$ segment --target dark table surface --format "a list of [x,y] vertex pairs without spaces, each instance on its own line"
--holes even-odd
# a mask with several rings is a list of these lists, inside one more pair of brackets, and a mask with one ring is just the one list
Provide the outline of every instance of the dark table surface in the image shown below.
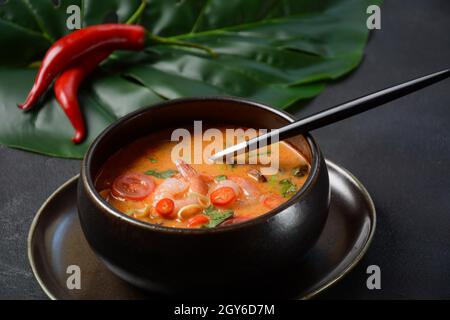
[[[398,298],[450,298],[450,79],[378,109],[314,132],[325,156],[353,172],[367,188],[374,200],[378,215],[377,230],[371,247],[359,265],[339,283],[321,295],[324,299],[341,298],[387,299]],[[344,79],[327,87],[326,91],[294,114],[299,117],[347,100],[414,77],[449,67],[450,45],[448,34],[450,27],[450,2],[446,0],[417,0],[403,1],[387,0],[382,8],[382,29],[372,33],[364,60],[359,68]],[[27,258],[27,233],[34,214],[45,199],[61,184],[79,171],[80,161],[51,158],[0,146],[0,299],[24,299],[47,298],[33,277]],[[373,264],[381,268],[381,290],[368,290],[366,286],[366,267]]]

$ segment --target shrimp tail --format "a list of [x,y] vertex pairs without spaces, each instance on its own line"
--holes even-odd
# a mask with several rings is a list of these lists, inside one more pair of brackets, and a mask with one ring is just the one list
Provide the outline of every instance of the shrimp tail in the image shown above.
[[191,191],[205,195],[208,193],[208,186],[195,169],[184,161],[178,158],[175,162],[177,168],[182,177],[189,182]]
[[192,178],[198,175],[198,174],[194,168],[193,168],[188,164],[184,161],[180,159],[177,159],[175,163],[178,170],[183,177],[183,178],[188,179]]

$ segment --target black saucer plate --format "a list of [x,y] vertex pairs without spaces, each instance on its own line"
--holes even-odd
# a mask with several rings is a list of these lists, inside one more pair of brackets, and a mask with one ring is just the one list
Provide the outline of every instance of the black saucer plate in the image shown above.
[[[51,299],[138,299],[157,298],[159,297],[140,290],[120,279],[107,269],[91,250],[84,237],[78,219],[76,204],[76,184],[78,175],[65,183],[49,197],[39,210],[31,226],[28,239],[28,256],[34,274],[41,287]],[[276,288],[282,296],[303,299],[311,298],[339,280],[357,264],[367,250],[375,230],[376,218],[375,208],[369,194],[361,183],[350,172],[327,160],[331,185],[331,204],[329,217],[324,230],[318,242],[299,267],[289,272],[289,281],[283,281],[282,287]],[[79,266],[81,289],[68,289],[67,282],[72,273],[69,266]]]

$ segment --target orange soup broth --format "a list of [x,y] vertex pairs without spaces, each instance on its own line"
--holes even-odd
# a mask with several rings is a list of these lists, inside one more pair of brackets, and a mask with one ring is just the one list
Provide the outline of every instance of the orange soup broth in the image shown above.
[[[173,227],[186,227],[188,221],[183,221],[177,218],[170,219],[162,218],[152,206],[153,194],[140,201],[132,201],[115,198],[111,193],[111,187],[115,178],[127,172],[135,172],[144,173],[151,169],[159,172],[177,169],[171,158],[172,149],[178,142],[169,141],[170,134],[166,132],[148,136],[140,139],[122,149],[110,158],[103,167],[95,182],[97,190],[105,200],[118,210],[140,220],[150,223]],[[284,179],[290,179],[299,191],[307,178],[310,168],[307,161],[298,150],[288,143],[279,142],[279,170],[276,175],[266,176],[267,182],[258,182],[248,177],[248,170],[253,169],[260,169],[262,165],[238,164],[234,165],[224,164],[191,164],[191,166],[207,180],[211,187],[214,183],[214,178],[223,175],[229,177],[236,176],[245,178],[257,187],[262,195],[272,193],[280,195],[280,181]],[[250,204],[237,201],[227,209],[231,209],[234,213],[233,217],[257,217],[271,210],[260,201]],[[307,166],[307,173],[302,176],[293,176],[292,171],[301,166]],[[164,179],[151,176],[157,187]],[[290,197],[281,197],[284,204]],[[203,142],[204,147],[210,142]],[[177,173],[174,178],[181,177]]]

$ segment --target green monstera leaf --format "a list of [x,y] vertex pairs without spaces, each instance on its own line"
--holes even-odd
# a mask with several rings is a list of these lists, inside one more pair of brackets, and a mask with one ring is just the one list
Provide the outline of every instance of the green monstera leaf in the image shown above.
[[[298,101],[316,96],[323,90],[327,81],[334,80],[351,71],[360,63],[368,36],[366,8],[372,4],[381,4],[381,0],[226,0],[147,0],[143,12],[142,0],[2,0],[0,4],[0,134],[0,144],[60,157],[81,158],[92,140],[109,124],[127,113],[164,100],[190,96],[208,96],[225,95],[238,96],[266,103],[281,108],[292,106]],[[195,43],[212,48],[219,56],[215,58],[198,49],[169,45],[150,45],[141,53],[116,53],[87,80],[79,94],[80,101],[88,128],[88,137],[81,145],[75,145],[70,141],[74,131],[50,91],[31,112],[22,112],[15,106],[25,99],[37,72],[33,63],[40,60],[55,40],[71,32],[66,25],[73,12],[73,7],[79,11],[81,26],[112,22],[124,23],[141,11],[137,22],[155,35],[173,40]]]

